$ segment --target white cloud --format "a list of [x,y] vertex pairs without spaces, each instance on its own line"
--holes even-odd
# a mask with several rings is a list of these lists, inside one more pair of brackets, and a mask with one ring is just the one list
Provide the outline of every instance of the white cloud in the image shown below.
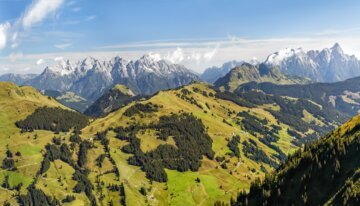
[[59,49],[63,50],[67,48],[72,46],[72,44],[70,43],[67,43],[63,44],[57,44],[53,46]]
[[10,27],[10,23],[7,22],[3,24],[0,24],[0,50],[4,49],[6,47],[7,41],[8,31]]
[[[9,67],[13,72],[21,73],[23,68],[32,65],[31,73],[40,73],[44,69],[43,65],[36,65],[33,63],[40,59],[49,60],[58,57],[57,60],[68,59],[74,62],[82,59],[87,56],[92,56],[100,60],[108,60],[117,55],[129,60],[137,59],[145,54],[150,53],[156,57],[164,59],[171,60],[175,63],[183,64],[190,69],[200,73],[205,69],[212,66],[221,66],[225,61],[236,60],[251,61],[255,56],[260,61],[264,61],[268,55],[281,49],[288,48],[296,48],[301,47],[305,50],[314,49],[318,50],[331,47],[335,42],[339,42],[345,52],[350,55],[354,54],[360,59],[360,37],[348,37],[338,38],[332,37],[280,38],[258,39],[228,38],[212,40],[210,39],[194,41],[182,41],[184,46],[176,46],[179,42],[174,41],[156,42],[145,42],[133,44],[128,44],[120,49],[111,48],[111,49],[103,48],[90,51],[74,52],[66,52],[62,50],[58,52],[50,53],[42,53],[26,54],[18,61],[14,63],[9,62],[9,58],[6,56],[0,57],[0,67]],[[54,64],[56,63],[48,60],[46,64]],[[141,44],[144,46],[139,46]]]
[[147,54],[153,59],[156,61],[160,61],[162,59],[160,54],[156,53],[149,52],[151,53]]
[[213,58],[217,51],[217,48],[213,49],[212,51],[204,53],[203,58],[204,56],[204,59],[209,61],[210,60]]
[[17,40],[18,40],[18,32],[14,32],[12,35],[11,42],[12,40],[11,48],[13,48],[13,49],[18,47],[19,44]]
[[9,68],[5,67],[1,69],[3,70],[1,71],[5,71],[4,72],[11,70]]
[[60,56],[56,57],[54,59],[55,62],[63,61],[64,57]]
[[41,65],[45,63],[45,60],[43,59],[38,59],[36,63],[37,65]]
[[25,29],[29,28],[35,24],[42,22],[46,17],[54,12],[61,7],[61,6],[64,2],[64,0],[34,0],[30,7],[27,10],[24,15],[22,19],[22,24]]
[[182,49],[181,48],[177,48],[175,51],[171,52],[169,52],[166,56],[162,57],[162,58],[167,60],[173,63],[179,63],[183,61],[184,59],[184,54]]

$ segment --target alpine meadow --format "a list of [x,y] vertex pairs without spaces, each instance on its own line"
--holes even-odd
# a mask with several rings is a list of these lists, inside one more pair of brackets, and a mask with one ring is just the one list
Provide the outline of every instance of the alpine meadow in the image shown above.
[[306,206],[360,206],[360,45],[360,2],[353,0],[336,1],[236,0],[131,1],[41,0],[0,0],[0,205],[9,206],[202,206]]

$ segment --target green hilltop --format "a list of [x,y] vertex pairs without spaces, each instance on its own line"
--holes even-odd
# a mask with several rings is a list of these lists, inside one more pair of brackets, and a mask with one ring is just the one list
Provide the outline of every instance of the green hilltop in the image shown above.
[[[0,125],[0,139],[2,147],[0,157],[3,162],[0,178],[3,190],[0,190],[0,203],[18,204],[18,199],[24,203],[34,204],[33,200],[43,200],[43,205],[52,205],[58,202],[66,205],[212,205],[217,202],[228,202],[237,197],[239,191],[248,190],[252,182],[258,179],[263,179],[286,159],[289,154],[294,154],[304,142],[312,141],[338,125],[341,120],[334,120],[316,103],[295,98],[278,97],[262,94],[259,102],[259,93],[253,93],[247,98],[238,94],[217,91],[207,84],[197,83],[175,89],[160,92],[146,99],[136,100],[102,117],[86,123],[86,118],[62,105],[54,99],[43,95],[30,87],[19,87],[9,83],[0,83],[0,120],[5,123]],[[48,110],[69,115],[70,118],[53,118]],[[70,130],[67,119],[77,119]],[[50,121],[44,122],[38,116],[45,114]],[[22,129],[16,127],[16,122],[23,120],[28,124],[18,124]],[[127,90],[120,86],[121,94]]]

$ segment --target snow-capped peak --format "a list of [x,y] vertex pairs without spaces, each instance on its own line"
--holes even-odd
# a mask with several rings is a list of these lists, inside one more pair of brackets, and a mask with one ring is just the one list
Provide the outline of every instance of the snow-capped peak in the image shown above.
[[153,62],[157,62],[162,60],[161,56],[159,55],[161,54],[155,53],[149,53],[145,55],[140,58],[141,60],[145,60],[151,62],[151,61]]
[[288,48],[284,49],[283,49],[268,56],[267,61],[266,59],[266,64],[271,65],[280,65],[282,61],[283,61],[286,59],[295,55],[304,53],[303,49],[301,48],[294,49]]
[[360,75],[360,62],[356,57],[345,54],[341,47],[337,42],[330,48],[325,48],[321,51],[315,50],[310,50],[306,53],[301,49],[287,49],[271,54],[267,59],[265,63],[268,65],[279,66],[281,71],[289,75],[293,75],[307,77],[311,78],[314,81],[320,81],[331,82],[343,80]]
[[254,66],[260,64],[260,63],[256,57],[254,57],[248,62]]
[[338,54],[343,55],[344,53],[341,47],[338,43],[335,43],[333,47],[331,47],[331,53],[333,53],[334,55],[334,53]]
[[59,74],[61,76],[68,75],[74,72],[74,64],[73,66],[69,60],[65,60],[61,58],[56,60],[57,64],[51,67],[48,67],[44,70],[51,71],[53,73]]

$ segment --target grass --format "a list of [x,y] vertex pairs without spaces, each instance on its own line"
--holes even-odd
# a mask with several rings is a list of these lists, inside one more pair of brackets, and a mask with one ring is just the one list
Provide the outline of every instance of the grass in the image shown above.
[[[0,151],[6,151],[8,147],[13,154],[18,151],[22,154],[20,157],[15,157],[18,171],[12,172],[1,170],[0,177],[2,182],[4,175],[9,175],[10,185],[17,184],[21,182],[23,183],[23,192],[25,192],[25,188],[32,182],[39,168],[42,158],[41,151],[47,143],[51,141],[53,133],[45,131],[38,131],[33,133],[21,134],[19,129],[15,126],[15,122],[24,118],[28,115],[35,111],[35,109],[44,106],[66,108],[55,100],[56,99],[46,97],[33,88],[25,86],[23,87],[19,87],[12,83],[8,83],[0,82]],[[2,204],[6,201],[10,200],[10,202],[15,204],[16,201],[10,196],[15,192],[2,189],[0,192],[0,204]],[[1,152],[0,156],[1,161],[5,156],[5,152]]]
[[[248,108],[239,106],[234,103],[194,92],[194,88],[207,93],[215,93],[207,84],[195,84],[184,87],[191,91],[190,96],[197,100],[202,109],[176,96],[181,89],[160,92],[152,98],[142,101],[145,103],[149,102],[163,106],[156,112],[142,116],[127,117],[122,114],[133,103],[102,118],[96,119],[87,127],[82,130],[82,139],[93,137],[98,132],[106,130],[110,127],[125,126],[136,123],[147,124],[156,122],[162,116],[183,111],[191,113],[202,121],[213,142],[212,148],[216,156],[225,156],[227,169],[221,168],[220,163],[204,157],[199,172],[179,172],[171,170],[166,170],[169,181],[166,183],[150,182],[140,167],[129,165],[126,161],[131,155],[121,152],[121,147],[129,143],[115,138],[114,132],[109,132],[107,136],[110,141],[110,149],[109,156],[115,160],[115,165],[121,173],[119,181],[111,170],[113,166],[108,157],[106,157],[101,168],[96,165],[95,160],[101,154],[106,154],[101,143],[95,140],[95,148],[90,149],[87,155],[87,166],[90,170],[89,178],[96,187],[96,178],[100,181],[102,185],[99,190],[94,190],[93,194],[99,199],[101,194],[106,195],[101,204],[106,205],[110,200],[117,204],[120,200],[119,193],[107,191],[106,186],[110,184],[124,184],[127,205],[213,205],[216,200],[227,202],[240,191],[249,188],[251,182],[256,178],[263,178],[265,174],[259,168],[263,166],[269,171],[273,170],[268,166],[254,161],[245,157],[242,150],[242,144],[238,144],[242,155],[240,159],[230,156],[231,152],[227,146],[228,140],[234,135],[240,135],[241,141],[253,139],[269,157],[276,152],[263,144],[255,137],[244,131],[236,123],[238,119],[237,113],[243,111],[248,112],[262,119],[267,118],[269,127],[273,124],[283,127],[280,133],[280,139],[277,144],[286,154],[294,152],[297,148],[291,144],[292,138],[285,132],[289,126],[282,124],[278,124],[276,120],[266,109],[279,109],[274,105],[264,105],[258,108]],[[12,84],[0,84],[0,148],[2,152],[6,150],[6,144],[13,153],[19,151],[22,155],[17,160],[18,171],[10,174],[12,184],[22,183],[29,185],[39,170],[45,145],[50,142],[54,136],[53,132],[41,131],[21,134],[19,129],[15,127],[14,123],[32,113],[37,108],[43,106],[58,106],[66,108],[53,99],[43,96],[35,90],[29,87],[18,87]],[[69,205],[88,205],[88,200],[84,193],[78,194],[72,193],[72,189],[76,183],[70,178],[75,171],[70,166],[63,162],[56,160],[51,166],[46,177],[39,178],[36,186],[49,195],[53,195],[60,200],[68,194],[76,195],[76,200]],[[156,131],[148,129],[137,134],[141,142],[141,148],[144,152],[152,150],[161,144],[175,144],[173,138],[163,141],[156,138]],[[10,199],[12,191],[0,190],[0,203]],[[62,133],[58,135],[65,138],[65,142],[69,142],[69,134]],[[139,191],[141,187],[147,188],[147,195],[143,196]],[[0,174],[0,181],[8,172],[3,170]],[[6,156],[3,152],[0,155],[1,160]],[[195,181],[196,177],[200,179],[199,183]],[[61,181],[57,180],[61,176]]]
[[[126,200],[128,204],[144,205],[146,201],[150,204],[157,204],[159,203],[176,205],[181,203],[209,205],[213,204],[215,200],[229,201],[231,197],[235,197],[240,190],[249,188],[250,182],[257,178],[264,178],[264,173],[260,170],[261,164],[269,171],[273,170],[269,166],[258,163],[245,157],[242,151],[242,145],[239,144],[241,155],[240,161],[234,157],[228,156],[231,152],[227,146],[228,139],[237,134],[241,136],[241,141],[251,139],[257,142],[260,148],[269,156],[275,153],[272,149],[261,143],[257,138],[242,130],[235,122],[237,113],[243,111],[248,111],[253,115],[257,116],[262,119],[267,118],[269,126],[273,124],[278,125],[276,120],[266,109],[279,109],[274,105],[266,105],[261,108],[251,108],[241,107],[231,102],[204,95],[200,92],[198,93],[192,92],[191,95],[204,108],[202,109],[176,96],[179,90],[172,90],[168,91],[162,91],[143,103],[149,102],[163,106],[158,112],[141,117],[137,115],[133,118],[121,115],[131,104],[103,118],[97,119],[88,127],[83,130],[83,136],[88,137],[94,135],[96,131],[104,130],[109,127],[124,126],[135,123],[148,124],[158,120],[160,116],[186,111],[201,119],[213,141],[213,149],[217,156],[226,156],[228,169],[222,169],[219,163],[214,160],[203,159],[201,169],[197,172],[189,172],[182,173],[175,171],[167,170],[169,181],[167,183],[168,191],[164,190],[164,184],[154,183],[151,185],[140,168],[128,165],[126,161],[129,155],[121,152],[119,148],[128,143],[115,139],[111,139],[111,155],[115,160],[120,171],[121,177],[120,181],[125,183],[126,187]],[[148,130],[137,133],[141,143],[141,149],[144,151],[149,151],[156,148],[159,144],[174,144],[170,142],[165,142],[156,138],[155,131]],[[292,139],[286,132],[287,125],[279,125],[285,128],[280,133],[280,141],[276,144],[286,153],[291,153],[297,148],[290,143]],[[195,87],[201,91],[214,92],[206,84],[196,84],[185,87],[191,92]],[[138,190],[143,186],[150,189],[152,197],[143,197]],[[196,177],[200,178],[202,183],[198,184],[194,181]],[[229,125],[223,122],[224,118],[232,125]],[[230,115],[227,115],[229,111],[236,111]],[[250,171],[255,168],[255,172]],[[168,202],[164,202],[166,198]],[[205,105],[208,104],[210,108]]]

